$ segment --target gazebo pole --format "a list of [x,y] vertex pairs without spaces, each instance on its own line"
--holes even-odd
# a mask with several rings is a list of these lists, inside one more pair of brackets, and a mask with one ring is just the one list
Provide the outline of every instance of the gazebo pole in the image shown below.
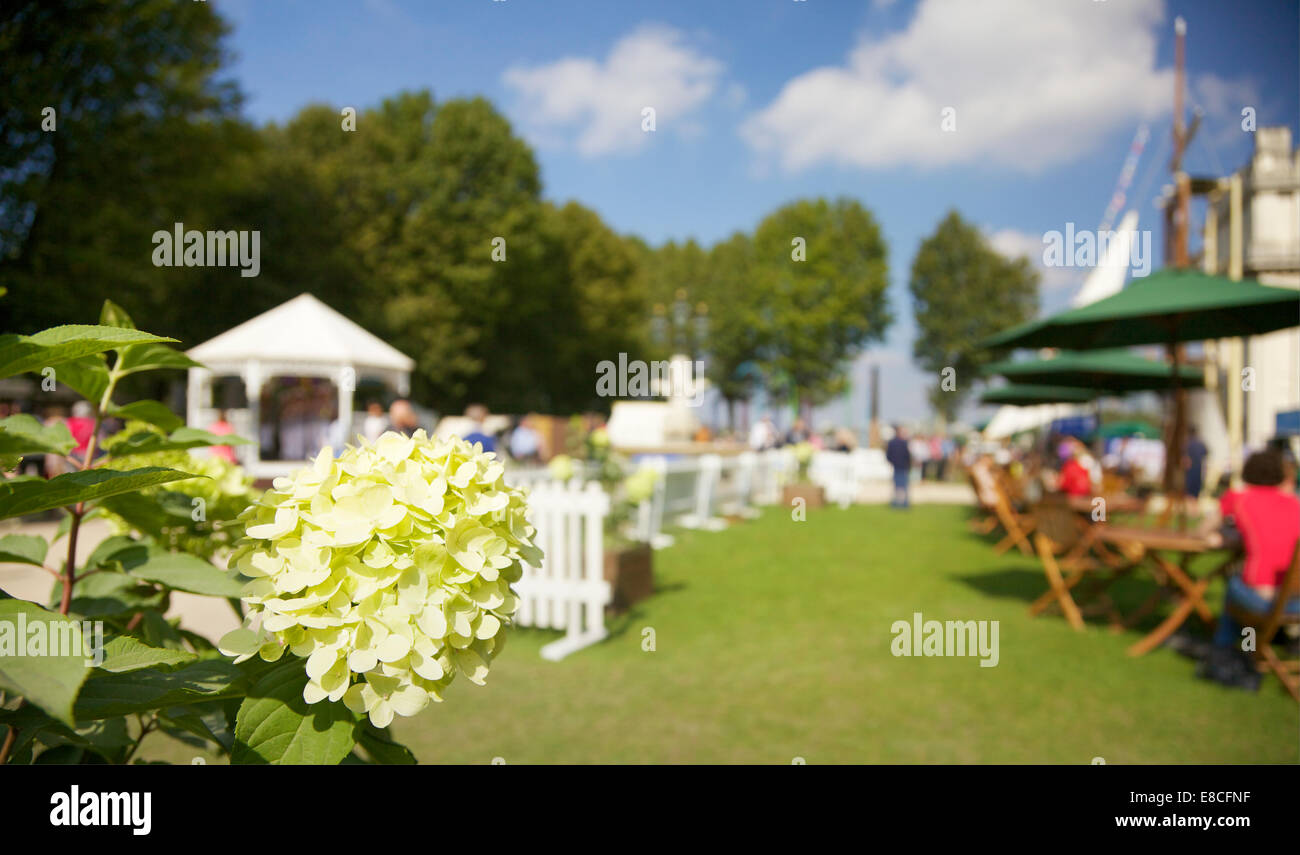
[[[341,368],[336,377],[338,398],[337,410],[342,442],[345,447],[353,438],[351,434],[354,397],[356,386],[356,370],[350,365]],[[334,449],[336,453],[341,452],[342,448]]]

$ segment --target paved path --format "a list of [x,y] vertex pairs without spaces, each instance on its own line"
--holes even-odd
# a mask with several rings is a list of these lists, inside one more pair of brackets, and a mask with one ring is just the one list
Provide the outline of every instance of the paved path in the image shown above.
[[[240,624],[226,600],[174,591],[167,617],[181,617],[183,627],[214,641]],[[0,588],[14,597],[44,604],[48,602],[54,580],[49,574],[28,565],[0,563]],[[100,520],[93,520],[82,527],[78,538],[78,560],[87,555],[110,534],[108,525]],[[0,536],[15,533],[42,535],[49,542],[57,528],[56,522],[20,523],[14,520],[0,521]],[[49,568],[60,569],[66,556],[67,542],[65,538],[52,547],[45,563]]]

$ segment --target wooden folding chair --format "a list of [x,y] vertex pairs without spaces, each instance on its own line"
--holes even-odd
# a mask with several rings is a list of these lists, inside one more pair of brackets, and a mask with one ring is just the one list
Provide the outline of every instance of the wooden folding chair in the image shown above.
[[1273,639],[1281,627],[1300,625],[1300,614],[1286,611],[1286,606],[1291,600],[1300,595],[1300,544],[1298,544],[1291,563],[1269,609],[1264,612],[1255,612],[1231,602],[1226,604],[1228,615],[1245,627],[1252,627],[1256,630],[1255,649],[1252,656],[1260,672],[1270,672],[1277,676],[1287,691],[1296,701],[1300,703],[1300,660],[1283,660],[1273,647]]
[[1028,536],[1034,529],[1036,524],[1033,515],[1017,513],[1013,507],[1010,499],[1002,484],[995,481],[993,488],[996,496],[994,503],[994,512],[1006,535],[994,547],[995,554],[1002,554],[1015,545],[1026,555],[1032,555],[1033,551]]
[[1066,496],[1047,496],[1033,509],[1036,531],[1034,535],[1035,548],[1049,584],[1049,589],[1029,606],[1029,615],[1037,615],[1054,606],[1060,607],[1068,622],[1077,630],[1084,629],[1083,613],[1072,593],[1086,578],[1093,584],[1080,588],[1094,603],[1089,603],[1089,610],[1096,608],[1108,616],[1113,627],[1121,626],[1121,616],[1105,590],[1123,571],[1101,578],[1089,575],[1104,565],[1115,570],[1111,555],[1103,550],[1097,555],[1100,546],[1095,539],[1101,527],[1088,523],[1070,504]]
[[983,535],[990,534],[999,524],[998,518],[993,505],[985,500],[984,492],[973,470],[968,470],[967,474],[970,485],[975,495],[978,509],[983,513],[983,517],[970,520],[969,526],[973,532]]

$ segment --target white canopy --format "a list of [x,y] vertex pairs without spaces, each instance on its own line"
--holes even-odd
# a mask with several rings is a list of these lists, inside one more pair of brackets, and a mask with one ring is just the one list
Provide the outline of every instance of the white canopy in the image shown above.
[[356,369],[373,369],[382,372],[410,372],[414,366],[413,360],[308,293],[304,293],[188,351],[189,356],[218,372],[220,365],[241,364],[251,359],[266,363],[285,362],[307,362],[337,366],[348,365]]
[[372,377],[392,386],[400,396],[409,394],[409,375],[415,361],[306,292],[186,352],[205,367],[190,369],[186,419],[191,426],[204,427],[215,419],[216,412],[209,406],[211,382],[215,376],[240,376],[244,383],[249,410],[230,412],[236,431],[254,441],[253,445],[236,447],[250,473],[260,478],[292,469],[298,460],[266,465],[260,458],[257,442],[260,430],[260,400],[263,383],[275,376],[323,377],[333,382],[339,390],[338,415],[347,436],[352,436],[353,396],[359,378]]
[[1047,404],[1028,406],[1002,406],[981,433],[987,439],[1001,439],[1026,431],[1033,430],[1060,418],[1066,418],[1079,412],[1078,406],[1067,404]]

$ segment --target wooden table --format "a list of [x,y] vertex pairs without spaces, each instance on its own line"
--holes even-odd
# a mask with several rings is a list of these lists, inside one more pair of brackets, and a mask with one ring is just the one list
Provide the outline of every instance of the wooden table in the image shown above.
[[1068,497],[1068,502],[1072,510],[1089,515],[1093,512],[1096,498],[1102,498],[1104,502],[1104,508],[1107,516],[1113,513],[1139,513],[1146,510],[1146,501],[1126,494],[1114,494],[1097,497],[1085,495]]
[[[1181,626],[1194,612],[1208,625],[1213,625],[1214,617],[1204,600],[1204,593],[1215,576],[1223,574],[1236,556],[1232,556],[1198,579],[1194,578],[1188,567],[1192,557],[1219,549],[1207,536],[1198,533],[1160,528],[1121,527],[1107,525],[1098,527],[1097,540],[1112,546],[1128,558],[1131,567],[1149,566],[1161,588],[1129,617],[1130,625],[1150,611],[1163,598],[1172,594],[1176,602],[1175,608],[1151,633],[1128,648],[1128,655],[1142,656],[1161,644]],[[1174,553],[1178,558],[1174,560],[1160,553]]]

